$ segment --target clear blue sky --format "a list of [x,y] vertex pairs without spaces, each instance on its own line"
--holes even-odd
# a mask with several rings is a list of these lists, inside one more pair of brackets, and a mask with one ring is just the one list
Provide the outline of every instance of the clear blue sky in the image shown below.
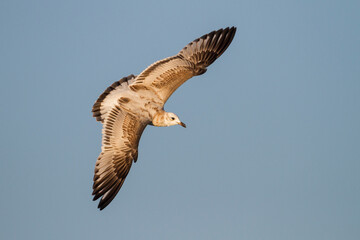
[[[75,1],[35,1],[0,1],[0,96],[1,100],[0,169],[0,239],[158,239],[241,239],[252,240],[327,239],[360,240],[360,1],[259,1]],[[102,213],[91,199],[93,168],[101,146],[101,126],[91,115],[92,104],[108,85],[125,76],[138,73],[155,61],[175,54],[190,41],[213,30],[233,25],[238,28],[234,41],[220,59],[214,63],[204,75],[191,79],[174,94],[164,109],[176,113],[189,127],[185,129],[178,127],[161,128],[147,127],[140,142],[138,163],[134,164],[123,187],[113,202]]]

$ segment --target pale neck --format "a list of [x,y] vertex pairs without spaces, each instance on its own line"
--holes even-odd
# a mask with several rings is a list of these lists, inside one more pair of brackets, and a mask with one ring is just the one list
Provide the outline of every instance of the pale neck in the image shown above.
[[166,117],[165,119],[166,112],[162,110],[160,111],[158,111],[154,116],[152,122],[154,126],[156,126],[160,127],[169,126],[166,123]]

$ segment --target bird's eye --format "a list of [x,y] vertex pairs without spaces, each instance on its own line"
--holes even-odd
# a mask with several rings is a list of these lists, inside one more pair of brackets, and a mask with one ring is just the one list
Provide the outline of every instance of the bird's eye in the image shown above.
[[173,117],[171,117],[171,120],[175,120],[175,118]]

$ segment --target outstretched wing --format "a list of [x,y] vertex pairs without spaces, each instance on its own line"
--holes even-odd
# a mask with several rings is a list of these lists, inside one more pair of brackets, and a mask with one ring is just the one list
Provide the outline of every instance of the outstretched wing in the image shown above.
[[216,60],[225,51],[232,41],[236,31],[236,27],[232,27],[214,31],[199,38],[193,41],[183,48],[177,55],[158,61],[151,65],[146,69],[136,78],[134,83],[130,86],[133,90],[140,89],[141,85],[149,89],[153,89],[157,94],[164,104],[174,91],[187,80],[194,76],[202,74],[206,72],[206,68]]
[[115,105],[108,114],[103,126],[102,151],[98,158],[95,169],[93,189],[94,201],[101,197],[98,207],[101,210],[105,208],[114,198],[122,186],[134,160],[136,162],[138,154],[138,145],[141,135],[147,124],[147,123],[132,115],[123,111],[118,105]]

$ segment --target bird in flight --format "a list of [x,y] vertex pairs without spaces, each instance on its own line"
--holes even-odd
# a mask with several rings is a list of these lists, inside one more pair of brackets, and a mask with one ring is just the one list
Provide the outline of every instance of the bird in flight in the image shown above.
[[94,201],[101,198],[98,207],[101,211],[113,200],[122,186],[133,162],[137,162],[138,154],[138,146],[141,135],[147,125],[161,127],[177,125],[186,126],[176,114],[164,111],[164,105],[173,92],[191,77],[200,75],[206,72],[208,66],[221,56],[231,43],[236,31],[235,27],[228,27],[207,34],[191,42],[182,49],[177,55],[155,62],[137,76],[130,75],[115,82],[102,93],[93,106],[92,111],[95,118],[103,124],[102,137],[102,151],[97,160],[94,173],[93,193]]

